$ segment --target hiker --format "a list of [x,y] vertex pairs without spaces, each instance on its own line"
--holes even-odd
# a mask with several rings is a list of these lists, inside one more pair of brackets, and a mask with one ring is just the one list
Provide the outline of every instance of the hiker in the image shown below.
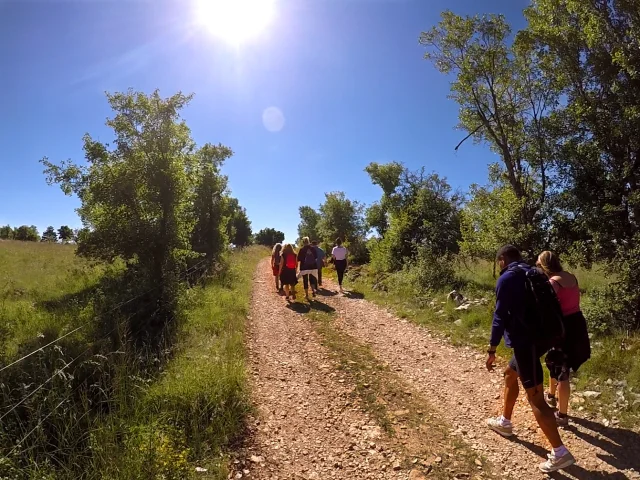
[[283,289],[280,283],[280,272],[281,254],[282,246],[280,243],[276,243],[273,248],[271,258],[271,263],[272,271],[275,281],[276,291],[279,292]]
[[342,240],[339,236],[335,241],[336,245],[332,250],[332,259],[336,269],[338,277],[339,289],[340,292],[343,293],[342,283],[343,283],[344,274],[346,270],[348,265],[347,260],[348,254],[348,250],[342,246]]
[[559,258],[554,252],[544,251],[539,255],[536,266],[542,270],[548,278],[558,298],[564,319],[565,336],[562,346],[558,349],[553,349],[547,354],[545,361],[550,373],[550,384],[546,399],[551,406],[559,408],[555,413],[558,425],[568,426],[568,408],[570,392],[570,374],[577,371],[580,366],[590,358],[591,350],[586,321],[580,307],[580,292],[577,278],[571,273],[564,271]]
[[[505,437],[513,436],[512,414],[519,393],[518,380],[523,384],[528,400],[538,424],[553,448],[546,461],[538,466],[542,472],[549,473],[565,468],[575,463],[574,457],[562,443],[553,411],[545,401],[543,383],[543,372],[540,358],[547,350],[539,345],[538,337],[551,335],[550,332],[531,329],[530,325],[540,326],[539,313],[546,307],[545,313],[557,308],[558,324],[562,323],[561,314],[553,291],[544,276],[523,262],[518,248],[507,244],[499,250],[496,259],[501,271],[496,287],[496,303],[486,366],[489,371],[493,370],[496,349],[504,335],[505,345],[513,350],[513,355],[504,373],[504,402],[502,415],[496,418],[491,418],[486,422],[490,428]],[[542,305],[527,288],[535,281],[541,281],[541,276],[551,298],[546,297],[547,305]]]
[[317,240],[313,240],[312,245],[316,253],[317,257],[318,274],[317,281],[317,286],[322,288],[322,276],[323,270],[322,270],[325,265],[325,259],[326,255],[323,249],[319,247]]
[[[312,294],[315,298],[317,286],[318,264],[316,251],[311,244],[309,237],[305,237],[301,240],[303,241],[303,246],[298,253],[298,260],[300,264],[300,271],[298,275],[302,276],[306,299],[309,300],[309,287],[311,283]],[[310,281],[310,277],[313,279]]]
[[290,298],[294,300],[296,299],[296,294],[295,287],[297,283],[297,256],[291,244],[287,243],[282,248],[279,272],[280,281],[284,289],[286,300],[290,302]]

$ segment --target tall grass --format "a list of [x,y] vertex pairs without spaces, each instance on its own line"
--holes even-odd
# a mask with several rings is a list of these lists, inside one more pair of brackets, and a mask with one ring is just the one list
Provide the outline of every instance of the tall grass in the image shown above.
[[[1,416],[43,382],[45,386],[0,423],[0,478],[22,479],[133,478],[155,479],[188,478],[194,473],[194,462],[206,464],[211,478],[222,478],[225,474],[223,451],[239,433],[247,409],[244,372],[243,328],[249,304],[252,274],[258,260],[267,253],[261,249],[247,249],[227,257],[228,267],[207,285],[182,290],[178,339],[161,354],[122,347],[126,337],[123,332],[115,332],[116,338],[100,338],[105,330],[94,322],[94,304],[103,309],[107,299],[101,289],[105,279],[115,280],[122,266],[98,266],[77,258],[73,246],[0,241],[0,367],[83,324],[87,327],[0,373]],[[33,433],[23,445],[16,444],[28,431]],[[112,324],[125,323],[119,318],[102,319]]]

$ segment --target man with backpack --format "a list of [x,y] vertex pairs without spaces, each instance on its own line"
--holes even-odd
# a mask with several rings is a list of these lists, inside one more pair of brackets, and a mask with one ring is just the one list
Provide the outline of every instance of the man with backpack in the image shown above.
[[[303,283],[307,300],[309,300],[309,283],[311,283],[312,294],[315,298],[317,287],[318,265],[317,254],[308,237],[303,237],[303,245],[298,254],[298,260],[300,264],[299,276],[303,276]],[[310,282],[310,277],[313,279]]]
[[[312,246],[316,253],[318,270],[318,275],[316,285],[318,287],[322,287],[322,270],[325,265],[325,259],[326,255],[324,251],[318,244],[318,240],[312,240]],[[316,279],[312,278],[312,282]]]
[[540,359],[550,347],[560,343],[563,331],[561,310],[554,291],[544,274],[524,263],[518,249],[510,244],[499,249],[496,259],[501,271],[496,287],[496,303],[486,366],[491,371],[494,365],[496,348],[504,335],[505,346],[513,349],[513,355],[504,373],[505,380],[503,413],[499,417],[489,419],[487,423],[490,428],[503,436],[508,437],[513,435],[512,414],[519,393],[518,380],[523,384],[528,400],[538,424],[553,447],[547,461],[539,465],[541,471],[548,473],[565,468],[575,463],[574,457],[562,443],[553,411],[544,400],[543,373]]

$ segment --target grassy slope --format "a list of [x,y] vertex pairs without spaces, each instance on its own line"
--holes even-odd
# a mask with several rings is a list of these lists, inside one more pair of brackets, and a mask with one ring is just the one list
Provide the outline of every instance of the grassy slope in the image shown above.
[[[467,297],[475,299],[484,298],[488,300],[488,305],[475,307],[466,312],[454,311],[454,305],[445,303],[447,291],[433,296],[436,305],[432,308],[424,305],[406,292],[390,290],[386,292],[373,289],[369,276],[361,275],[348,286],[364,295],[367,299],[390,308],[400,316],[440,332],[456,345],[474,345],[483,352],[486,348],[491,327],[495,280],[490,262],[458,266],[458,275],[466,281],[467,287],[461,291]],[[581,368],[576,380],[578,390],[595,390],[603,392],[600,401],[589,401],[581,407],[600,412],[608,419],[616,418],[626,425],[636,424],[640,413],[640,397],[635,397],[640,391],[640,339],[638,335],[628,336],[621,333],[612,336],[602,337],[595,336],[592,340],[592,359]],[[606,284],[607,280],[597,269],[590,271],[578,269],[574,270],[583,291],[583,306],[589,321],[589,292]],[[620,382],[627,382],[624,391],[627,404],[613,405],[621,388]],[[498,353],[504,359],[510,358],[510,351],[502,345]],[[462,320],[459,325],[454,324],[455,320]]]
[[93,265],[75,256],[75,246],[32,242],[0,241],[0,358],[15,356],[20,346],[34,342],[41,335],[54,338],[82,323],[91,312],[83,312],[83,307],[88,301],[87,293],[96,286],[105,269]]
[[[190,478],[195,472],[195,466],[207,469],[206,474],[199,474],[197,478],[226,479],[227,469],[224,451],[241,433],[245,415],[250,407],[247,401],[245,370],[244,327],[250,304],[253,272],[259,260],[269,253],[266,249],[255,247],[232,254],[230,273],[201,289],[195,289],[190,292],[188,315],[180,333],[178,351],[159,379],[148,388],[131,412],[119,428],[107,425],[103,432],[100,470],[104,472],[104,478],[150,478],[179,479]],[[124,429],[125,444],[115,441]]]
[[[113,400],[120,403],[120,415],[97,419],[92,424],[91,439],[94,466],[91,472],[86,472],[87,478],[167,478],[187,478],[195,472],[195,463],[208,469],[208,478],[226,478],[223,451],[240,432],[246,410],[244,355],[244,324],[249,307],[252,277],[256,263],[269,252],[260,248],[251,248],[231,255],[229,273],[208,286],[187,291],[183,300],[186,314],[175,355],[155,382],[138,378],[134,369],[120,373],[120,379],[114,390],[124,392]],[[106,269],[89,263],[75,256],[75,248],[70,245],[1,241],[0,246],[0,364],[49,341],[90,319],[92,315],[90,301],[93,291]],[[84,331],[73,335],[82,343]]]

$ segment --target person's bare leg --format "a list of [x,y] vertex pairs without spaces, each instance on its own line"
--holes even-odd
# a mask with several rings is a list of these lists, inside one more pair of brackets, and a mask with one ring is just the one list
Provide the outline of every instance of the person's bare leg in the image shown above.
[[550,379],[549,394],[552,396],[556,396],[557,389],[558,383],[556,379],[552,378]]
[[276,291],[279,291],[280,290],[279,285],[279,280],[278,276],[275,276],[275,283]]
[[557,386],[558,394],[558,411],[562,414],[566,415],[568,411],[568,407],[570,394],[570,382],[567,380],[558,383],[558,388]]
[[563,445],[553,411],[546,402],[544,398],[544,392],[543,383],[535,387],[526,389],[527,397],[538,424],[549,441],[553,448],[558,448]]
[[290,286],[288,285],[284,285],[284,290],[286,298],[289,299]]
[[503,415],[507,420],[511,420],[513,412],[519,394],[518,373],[509,367],[507,367],[504,372],[504,378],[505,382],[504,389],[504,394]]

